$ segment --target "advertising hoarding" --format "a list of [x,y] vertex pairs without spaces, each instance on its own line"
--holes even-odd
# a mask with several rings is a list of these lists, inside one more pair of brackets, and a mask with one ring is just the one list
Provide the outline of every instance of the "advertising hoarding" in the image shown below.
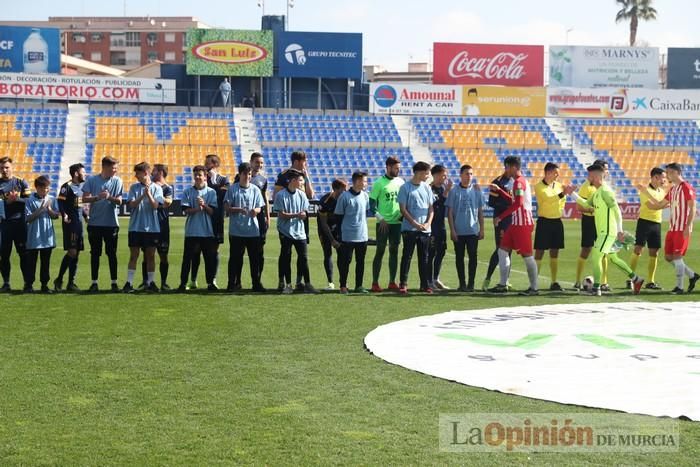
[[593,88],[603,87],[626,88],[640,88],[655,89],[659,88],[659,48],[643,47],[599,47],[577,46],[551,46],[549,50],[549,87],[570,87]]
[[276,35],[275,47],[278,52],[276,58],[279,76],[285,77],[362,79],[362,34],[356,33],[294,32],[281,32]]
[[434,43],[433,47],[434,61],[433,84],[442,84],[489,85],[521,86],[544,86],[544,46],[519,45]]
[[55,75],[38,75],[18,73],[0,73],[0,98],[12,98],[48,100],[105,102],[162,103],[174,104],[176,100],[176,81],[167,79],[125,78],[94,76]]
[[187,73],[191,75],[268,77],[273,75],[273,31],[234,30],[218,29],[190,29],[187,33],[187,46],[186,65]]
[[4,26],[0,26],[0,72],[33,73],[60,73],[61,66],[60,59],[60,31],[56,28],[39,28]]
[[700,48],[669,48],[667,59],[667,87],[670,89],[696,89],[700,88]]

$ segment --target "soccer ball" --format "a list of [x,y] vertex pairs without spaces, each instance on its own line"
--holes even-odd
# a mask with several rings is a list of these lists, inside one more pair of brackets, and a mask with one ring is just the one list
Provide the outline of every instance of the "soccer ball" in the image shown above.
[[585,291],[592,291],[594,282],[594,278],[592,276],[588,276],[586,277],[585,277],[582,283],[582,289]]

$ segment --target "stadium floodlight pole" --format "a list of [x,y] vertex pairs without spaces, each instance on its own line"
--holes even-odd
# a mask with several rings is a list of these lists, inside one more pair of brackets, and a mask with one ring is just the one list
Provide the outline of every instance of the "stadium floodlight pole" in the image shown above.
[[265,0],[257,0],[257,6],[262,9],[262,14],[264,17],[265,13]]
[[566,29],[566,34],[565,45],[568,45],[569,43],[569,33],[573,31],[574,29],[573,27]]

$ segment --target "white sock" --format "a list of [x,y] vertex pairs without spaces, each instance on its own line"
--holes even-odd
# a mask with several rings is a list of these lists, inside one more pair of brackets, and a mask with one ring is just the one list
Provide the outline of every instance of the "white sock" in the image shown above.
[[686,265],[684,263],[684,271],[686,275],[690,278],[692,278],[695,276],[695,272],[690,268]]
[[511,260],[508,252],[504,250],[499,248],[498,251],[500,280],[499,284],[506,287],[509,276],[511,264]]
[[136,272],[136,270],[130,269],[128,271],[127,277],[127,281],[129,284],[133,284],[134,277]]
[[116,285],[117,284],[117,280],[113,280],[111,281],[112,285]]
[[530,284],[530,288],[533,290],[538,290],[538,271],[536,262],[533,256],[523,258],[525,263],[528,276]]
[[155,271],[153,272],[147,272],[147,285],[149,285],[152,283],[154,283],[155,277]]
[[93,285],[97,285],[98,281],[97,280],[93,280],[92,283]]
[[684,276],[686,267],[682,259],[678,259],[671,262],[673,262],[676,274],[676,287],[682,289],[684,288]]

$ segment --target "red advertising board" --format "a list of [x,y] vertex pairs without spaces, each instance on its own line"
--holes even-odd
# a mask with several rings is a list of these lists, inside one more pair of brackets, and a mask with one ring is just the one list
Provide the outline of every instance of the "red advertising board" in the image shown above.
[[527,45],[466,44],[450,43],[434,43],[433,51],[434,55],[433,84],[493,85],[514,86],[543,86],[544,78],[544,47]]

